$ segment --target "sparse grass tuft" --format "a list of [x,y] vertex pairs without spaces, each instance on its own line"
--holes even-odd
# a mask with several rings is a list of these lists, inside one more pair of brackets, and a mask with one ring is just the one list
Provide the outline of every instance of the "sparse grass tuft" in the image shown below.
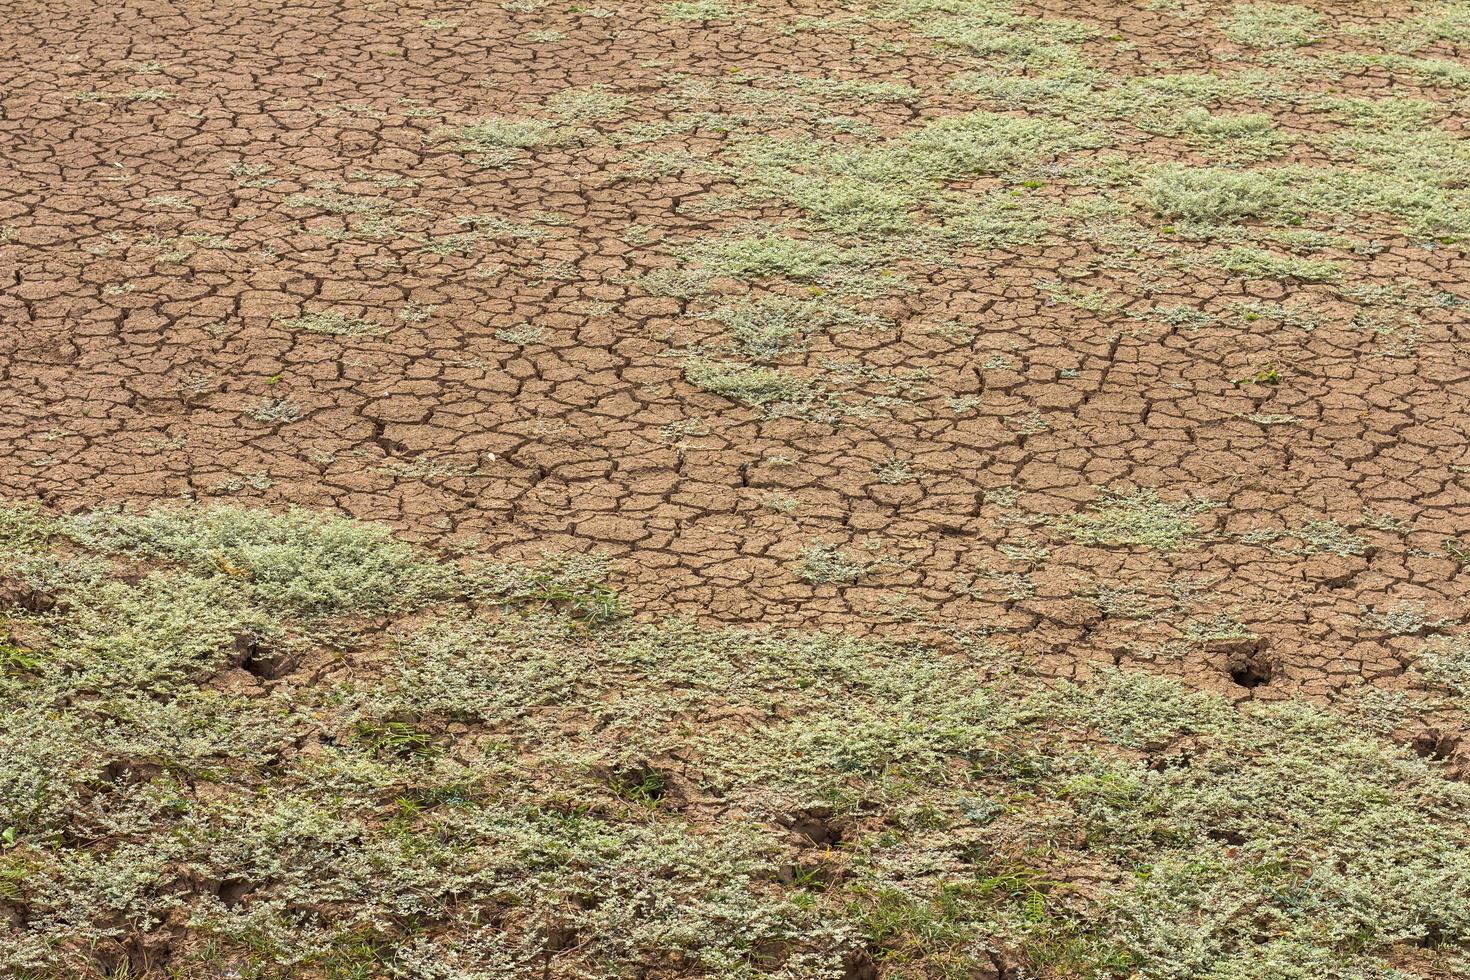
[[1332,260],[1307,258],[1294,255],[1281,255],[1250,246],[1237,246],[1215,254],[1208,259],[1209,263],[1234,276],[1247,279],[1296,280],[1313,283],[1329,283],[1339,281],[1343,275],[1343,268]]
[[1456,637],[1437,637],[1428,642],[1419,652],[1414,663],[1416,669],[1437,684],[1449,690],[1462,699],[1466,705],[1470,705],[1470,639],[1463,635]]
[[863,261],[862,255],[825,241],[799,238],[774,233],[735,238],[715,239],[702,242],[689,251],[690,257],[696,268],[709,276],[737,278],[762,279],[779,276],[800,282],[817,282],[827,274]]
[[498,563],[477,566],[468,574],[467,589],[471,595],[537,611],[557,611],[583,622],[598,625],[609,623],[626,615],[617,594],[605,583],[614,565],[607,556],[595,554],[543,553],[540,561],[532,566]]
[[302,405],[289,395],[273,397],[264,397],[246,412],[250,417],[260,422],[268,424],[291,424],[303,418],[305,413]]
[[662,15],[667,19],[676,21],[715,22],[728,21],[736,18],[736,9],[722,0],[677,0],[677,2],[666,3],[661,6]]
[[625,114],[631,106],[631,98],[616,93],[606,86],[596,85],[583,88],[568,89],[554,95],[548,102],[548,109],[558,116],[572,122],[592,122],[613,119]]
[[810,334],[828,331],[879,329],[885,322],[877,316],[861,313],[825,297],[801,300],[782,296],[770,296],[721,306],[706,315],[728,327],[735,343],[746,356],[759,360],[773,358],[799,347]]

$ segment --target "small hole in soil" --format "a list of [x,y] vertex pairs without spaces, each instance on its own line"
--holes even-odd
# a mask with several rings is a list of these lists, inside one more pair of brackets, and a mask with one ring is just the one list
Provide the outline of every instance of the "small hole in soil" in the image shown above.
[[243,669],[255,677],[265,680],[275,680],[285,676],[291,672],[297,664],[297,658],[266,655],[250,656],[242,664]]
[[856,950],[847,954],[844,958],[842,980],[878,980],[879,976],[878,968],[871,954],[864,950]]
[[176,945],[180,938],[174,931],[165,928],[129,937],[120,941],[113,951],[98,952],[96,965],[102,968],[104,975],[115,977],[143,977],[160,975],[173,958]]
[[0,607],[16,607],[32,613],[40,614],[48,612],[57,606],[57,599],[49,593],[31,587],[20,582],[0,581]]
[[547,953],[560,952],[576,946],[578,939],[578,931],[575,926],[567,923],[555,922],[547,925],[544,931],[544,948]]
[[792,945],[788,940],[774,939],[765,939],[754,943],[750,951],[750,958],[759,966],[765,969],[772,969],[778,967],[791,955]]
[[243,634],[236,637],[234,649],[236,661],[242,669],[256,677],[265,680],[274,680],[283,677],[297,666],[298,657],[282,655],[268,649],[252,636]]
[[795,811],[782,817],[779,821],[782,825],[805,838],[815,846],[829,846],[837,844],[843,840],[844,832],[840,822],[834,821],[832,812],[824,807],[815,807],[807,809]]
[[1182,750],[1178,752],[1159,756],[1148,760],[1147,768],[1156,772],[1163,772],[1173,769],[1186,769],[1191,767],[1193,755],[1189,750]]
[[1232,680],[1240,686],[1250,689],[1269,683],[1271,679],[1269,671],[1261,671],[1254,667],[1247,665],[1231,669]]
[[223,904],[228,908],[232,908],[239,903],[244,896],[253,890],[253,886],[249,881],[242,879],[228,879],[220,883],[218,890],[218,896]]
[[1459,739],[1439,732],[1431,730],[1416,735],[1411,744],[1412,749],[1419,757],[1439,761],[1446,761],[1454,755],[1459,745]]
[[151,764],[120,760],[107,763],[100,772],[101,781],[126,786],[134,786],[147,783],[163,772],[163,767]]
[[1250,689],[1269,684],[1274,676],[1274,665],[1258,652],[1253,651],[1247,654],[1237,654],[1231,658],[1229,672],[1232,679],[1239,686]]

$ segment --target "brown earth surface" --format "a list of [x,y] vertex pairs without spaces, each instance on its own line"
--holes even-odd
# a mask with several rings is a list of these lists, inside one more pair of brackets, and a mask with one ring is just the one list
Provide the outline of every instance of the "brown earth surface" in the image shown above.
[[[753,277],[719,277],[702,290],[655,289],[648,275],[680,265],[679,250],[751,227],[803,228],[797,206],[740,190],[723,156],[744,131],[854,143],[995,104],[952,87],[979,57],[938,44],[909,23],[841,18],[857,6],[749,2],[733,18],[676,19],[658,5],[61,2],[4,3],[0,96],[0,493],[61,508],[182,498],[327,508],[393,525],[408,537],[519,557],[545,549],[607,552],[620,562],[616,585],[636,614],[896,634],[939,626],[1005,634],[1055,676],[1075,676],[1099,662],[1145,667],[1240,697],[1341,696],[1400,686],[1407,656],[1470,614],[1470,265],[1453,237],[1413,234],[1386,219],[1308,218],[1345,274],[1335,283],[1229,273],[1179,259],[1211,247],[1138,211],[1147,244],[1053,228],[1034,242],[964,249],[942,262],[899,257],[871,275],[902,287],[855,294],[867,327],[820,331],[770,360],[830,392],[833,412],[745,404],[690,383],[690,360],[728,350],[711,303],[757,293]],[[1019,3],[1017,13],[1092,27],[1074,46],[1104,76],[1298,69],[1306,60],[1385,49],[1355,28],[1400,21],[1415,8],[1314,2],[1335,29],[1309,49],[1266,56],[1231,40],[1219,26],[1229,4]],[[1436,126],[1457,135],[1470,117],[1464,91],[1350,59],[1329,73],[1300,71],[1300,91],[1347,99],[1414,98],[1439,107]],[[1107,138],[1081,157],[1201,161],[1181,140],[1116,118],[1082,124]],[[1261,102],[1232,108],[1269,114],[1292,142],[1284,163],[1327,161],[1314,136],[1340,130],[1341,120],[1313,105]],[[1185,531],[1163,547],[1086,530],[1109,498]],[[1077,186],[1044,161],[964,185],[1059,203]],[[499,115],[571,127],[570,137],[493,139],[488,161],[454,130]],[[789,84],[789,76],[910,85],[913,94],[882,101]],[[568,89],[620,97],[608,114],[554,101]],[[1466,63],[1464,46],[1433,38],[1413,54]],[[830,582],[809,563],[834,556],[850,564]],[[319,332],[297,317],[338,316]]]

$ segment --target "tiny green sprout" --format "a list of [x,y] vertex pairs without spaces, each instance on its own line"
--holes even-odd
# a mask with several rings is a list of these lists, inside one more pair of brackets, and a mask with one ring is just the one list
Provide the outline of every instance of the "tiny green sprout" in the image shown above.
[[377,754],[386,758],[423,758],[432,754],[434,749],[432,736],[405,722],[389,721],[379,723],[365,722],[358,725],[356,731],[360,739]]
[[796,887],[807,890],[825,890],[827,882],[822,877],[821,869],[816,867],[810,868],[797,867],[793,873],[793,883]]
[[616,795],[647,809],[656,809],[668,790],[667,776],[655,769],[649,768],[615,777],[611,782],[610,788]]
[[28,673],[37,670],[41,664],[41,660],[34,655],[32,651],[10,640],[0,639],[0,674],[21,673]]
[[1269,363],[1262,366],[1250,375],[1235,380],[1235,385],[1251,384],[1278,386],[1282,379],[1281,373],[1274,363]]
[[1040,189],[1045,186],[1045,182],[1038,179],[1028,179],[1021,185],[1027,189],[1034,190]]
[[266,386],[273,386],[277,384],[282,380],[283,375],[279,373],[268,377],[265,381]]

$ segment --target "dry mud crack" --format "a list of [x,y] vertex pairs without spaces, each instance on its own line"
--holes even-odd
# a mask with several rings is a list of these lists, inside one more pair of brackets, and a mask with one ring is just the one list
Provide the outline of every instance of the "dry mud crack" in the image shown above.
[[[1393,4],[944,0],[418,3],[0,3],[0,497],[0,635],[11,769],[0,776],[0,914],[14,975],[645,977],[1445,977],[1465,974],[1470,665],[1470,7],[1462,0]],[[220,697],[263,725],[261,737],[209,722]],[[301,872],[267,862],[298,826]],[[232,819],[252,829],[231,853]],[[1385,840],[1380,854],[1337,839]]]

